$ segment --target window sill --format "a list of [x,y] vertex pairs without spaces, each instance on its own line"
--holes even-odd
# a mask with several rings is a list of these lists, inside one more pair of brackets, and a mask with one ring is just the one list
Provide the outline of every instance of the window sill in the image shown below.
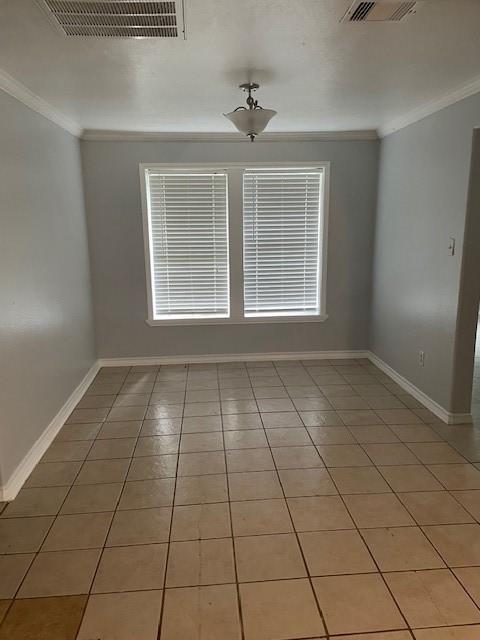
[[146,319],[146,323],[151,326],[183,326],[206,325],[221,325],[225,324],[230,325],[267,324],[281,324],[323,322],[327,320],[329,316],[326,314],[311,316],[280,316],[260,317],[242,318],[238,319],[230,318],[214,318],[192,319],[160,320]]

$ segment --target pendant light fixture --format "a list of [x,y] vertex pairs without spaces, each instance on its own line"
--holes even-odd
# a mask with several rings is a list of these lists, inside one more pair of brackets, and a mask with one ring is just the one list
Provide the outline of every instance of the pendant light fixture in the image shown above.
[[246,101],[247,107],[242,106],[238,107],[233,111],[223,115],[230,120],[239,131],[249,137],[253,143],[255,137],[263,131],[271,119],[276,115],[277,111],[262,108],[252,96],[252,92],[259,88],[259,84],[255,83],[244,83],[238,87],[249,93]]

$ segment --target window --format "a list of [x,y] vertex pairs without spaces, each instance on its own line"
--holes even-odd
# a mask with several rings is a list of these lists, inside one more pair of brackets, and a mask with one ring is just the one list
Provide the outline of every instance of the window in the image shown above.
[[151,274],[151,303],[154,319],[225,318],[229,316],[229,277],[227,209],[227,173],[217,172],[210,173],[194,172],[159,173],[148,169],[146,175],[148,202],[148,231]]
[[253,164],[245,166],[235,164],[219,167],[197,165],[192,168],[151,165],[140,165],[144,221],[144,233],[149,310],[148,322],[152,324],[171,324],[316,321],[325,319],[326,240],[329,163],[318,163],[314,165],[261,166]]
[[320,302],[319,293],[320,253],[320,199],[322,174],[321,170],[289,169],[247,169],[244,174],[243,189],[244,261],[244,302],[245,316],[267,316],[318,315]]

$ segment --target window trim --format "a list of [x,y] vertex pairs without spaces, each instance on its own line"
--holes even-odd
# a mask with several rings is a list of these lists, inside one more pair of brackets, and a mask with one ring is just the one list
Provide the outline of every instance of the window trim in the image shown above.
[[[139,168],[142,211],[145,268],[147,295],[147,314],[146,323],[151,326],[213,325],[230,324],[277,324],[322,322],[328,319],[326,311],[326,294],[327,272],[330,185],[330,161],[312,162],[240,162],[218,163],[140,163]],[[230,318],[198,318],[154,319],[152,286],[153,282],[150,229],[148,213],[149,205],[146,175],[147,170],[172,171],[225,170],[228,174],[227,200],[228,221]],[[320,238],[321,254],[319,262],[320,271],[319,284],[319,315],[271,316],[243,317],[243,170],[249,168],[313,168],[322,169],[323,175],[322,223],[320,227]]]

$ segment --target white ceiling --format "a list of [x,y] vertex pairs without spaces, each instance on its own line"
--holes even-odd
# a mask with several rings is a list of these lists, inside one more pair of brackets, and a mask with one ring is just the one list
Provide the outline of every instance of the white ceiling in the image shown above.
[[480,0],[425,0],[417,14],[403,23],[339,23],[351,0],[185,0],[187,39],[114,40],[110,39],[68,38],[59,33],[33,0],[0,0],[0,68],[85,129],[180,132],[230,132],[233,126],[220,114],[241,104],[244,98],[237,85],[250,79],[263,85],[257,96],[262,105],[279,111],[268,131],[322,131],[378,128],[480,77]]

